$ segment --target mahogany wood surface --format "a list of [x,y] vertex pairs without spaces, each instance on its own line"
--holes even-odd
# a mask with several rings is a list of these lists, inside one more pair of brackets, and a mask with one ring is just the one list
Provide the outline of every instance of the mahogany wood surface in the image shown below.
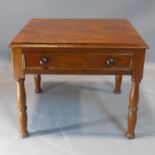
[[133,132],[135,128],[135,126],[137,119],[138,102],[139,98],[139,81],[135,80],[132,81],[132,86],[130,94],[129,106],[128,119],[128,130],[127,135],[126,133],[127,138],[131,139],[135,137],[135,133]]
[[19,112],[18,110],[18,115],[20,130],[20,134],[22,138],[26,137],[28,136],[27,127],[27,111],[26,113],[27,108],[26,103],[26,96],[25,92],[24,79],[21,79],[17,81],[17,101]]
[[117,74],[115,77],[115,86],[114,93],[116,94],[120,94],[121,92],[121,87],[122,79],[122,75]]
[[115,93],[120,93],[121,91],[122,75],[130,75],[132,80],[131,92],[129,98],[128,127],[126,136],[130,139],[135,137],[135,131],[134,133],[137,118],[137,114],[139,93],[139,84],[143,76],[145,52],[148,47],[146,43],[130,23],[128,20],[124,19],[32,19],[17,35],[8,46],[12,49],[12,57],[14,76],[17,83],[17,101],[19,109],[19,124],[21,137],[26,137],[28,134],[27,127],[26,96],[24,82],[26,74],[34,74],[35,82],[35,90],[38,94],[41,90],[41,74],[73,74],[108,75],[115,75]]
[[10,46],[17,45],[19,46],[23,44],[46,44],[59,46],[64,45],[68,46],[68,44],[73,46],[78,45],[88,45],[95,46],[100,45],[110,47],[114,46],[117,47],[123,47],[120,45],[127,46],[131,46],[131,48],[145,48],[149,47],[147,45],[134,28],[129,22],[128,20],[124,19],[32,19],[20,32],[12,41],[10,45]]
[[[128,70],[130,71],[131,70],[132,62],[132,57],[133,55],[129,53],[110,53],[112,54],[106,53],[73,53],[75,54],[69,53],[64,53],[66,54],[58,53],[45,53],[47,54],[39,53],[26,53],[24,54],[25,62],[25,68],[47,68],[52,70],[53,69],[84,69],[91,68],[113,69]],[[111,65],[109,60],[114,61]],[[41,62],[45,60],[46,62],[42,64]]]
[[35,93],[40,93],[42,91],[41,88],[41,75],[40,74],[36,74],[34,75],[35,85]]

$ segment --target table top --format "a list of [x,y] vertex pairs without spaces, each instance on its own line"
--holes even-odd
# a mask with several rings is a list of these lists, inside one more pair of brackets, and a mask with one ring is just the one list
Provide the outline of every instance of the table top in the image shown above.
[[148,48],[147,44],[133,27],[128,20],[124,19],[31,19],[25,26],[10,43],[10,47],[27,47],[32,46],[36,47],[40,46],[47,47],[45,46],[62,47],[67,46],[74,47],[74,46],[85,47],[83,46],[92,47],[125,48]]

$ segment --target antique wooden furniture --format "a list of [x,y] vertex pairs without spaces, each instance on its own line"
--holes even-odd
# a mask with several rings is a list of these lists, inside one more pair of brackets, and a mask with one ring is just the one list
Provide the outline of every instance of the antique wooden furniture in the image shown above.
[[115,82],[115,93],[121,93],[121,87],[122,75],[131,75],[132,86],[129,98],[128,127],[126,136],[130,139],[135,137],[134,129],[136,124],[139,94],[139,84],[142,78],[143,74],[145,51],[148,47],[148,46],[128,21],[124,19],[32,19],[19,33],[12,41],[9,46],[12,50],[13,67],[15,80],[17,81],[17,100],[19,112],[19,124],[21,137],[25,137],[28,136],[27,125],[26,98],[24,83],[25,75],[28,74],[34,74],[36,87],[35,92],[37,93],[41,92],[40,81],[41,83],[41,74],[84,74],[107,75],[116,75]]

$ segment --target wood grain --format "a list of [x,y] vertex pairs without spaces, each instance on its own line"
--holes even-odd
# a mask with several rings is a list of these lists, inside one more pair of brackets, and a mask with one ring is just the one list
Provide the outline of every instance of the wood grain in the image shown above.
[[26,96],[24,83],[24,79],[19,79],[17,82],[17,102],[19,111],[18,112],[19,124],[20,130],[20,134],[22,138],[24,138],[28,136],[27,125],[27,114],[26,109],[27,111],[26,102]]
[[[37,67],[41,69],[44,68],[48,70],[57,69],[87,69],[91,68],[91,69],[95,68],[108,69],[106,68],[125,70],[131,70],[132,60],[132,53],[87,53],[26,53],[24,54],[25,62],[25,67],[26,69],[33,68],[37,68]],[[115,61],[114,64],[108,64],[108,62],[111,58],[112,59]],[[47,60],[46,64],[41,64],[41,60],[42,62],[44,58],[45,59]]]
[[116,94],[120,94],[121,92],[121,87],[122,79],[122,75],[117,74],[115,77],[115,86],[114,93]]
[[80,45],[103,46],[107,46],[107,47],[111,46],[119,47],[123,45],[123,47],[128,46],[132,47],[132,48],[136,47],[143,48],[148,48],[148,46],[145,42],[130,23],[129,22],[128,20],[124,19],[32,19],[20,32],[12,41],[9,47],[17,45],[16,46],[24,44],[46,44],[59,46],[64,45],[71,45],[75,46]]
[[132,85],[130,94],[129,99],[129,105],[128,120],[128,131],[126,135],[128,139],[133,139],[135,137],[135,133],[134,132],[137,119],[138,104],[139,98],[139,81],[132,80]]
[[23,70],[23,58],[22,49],[20,48],[12,48],[12,61],[13,67],[14,77],[16,80],[20,79],[24,79],[25,76]]
[[27,128],[26,98],[24,82],[25,76],[27,74],[35,74],[35,80],[36,92],[41,92],[41,74],[78,74],[82,75],[86,74],[93,75],[115,75],[115,92],[120,93],[121,89],[122,75],[130,75],[132,80],[131,92],[129,98],[129,108],[128,117],[127,138],[131,139],[135,137],[135,128],[137,119],[137,115],[139,94],[139,84],[143,76],[145,53],[148,46],[128,20],[124,19],[32,19],[14,38],[9,45],[12,49],[12,55],[14,75],[17,82],[17,101],[19,109],[19,123],[21,136],[24,137],[28,135]]
[[41,88],[41,75],[40,74],[36,74],[34,75],[35,85],[35,93],[40,93],[42,91]]

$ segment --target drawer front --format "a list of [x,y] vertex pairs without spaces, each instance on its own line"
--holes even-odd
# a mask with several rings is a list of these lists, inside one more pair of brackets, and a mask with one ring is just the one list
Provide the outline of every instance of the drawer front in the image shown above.
[[32,52],[26,53],[27,52],[24,53],[25,67],[27,70],[28,68],[35,69],[46,69],[50,70],[63,69],[61,70],[70,69],[93,69],[98,68],[96,69],[124,70],[130,71],[131,70],[132,62],[132,58],[133,54],[131,53],[57,53],[43,52],[45,53],[39,52]]

